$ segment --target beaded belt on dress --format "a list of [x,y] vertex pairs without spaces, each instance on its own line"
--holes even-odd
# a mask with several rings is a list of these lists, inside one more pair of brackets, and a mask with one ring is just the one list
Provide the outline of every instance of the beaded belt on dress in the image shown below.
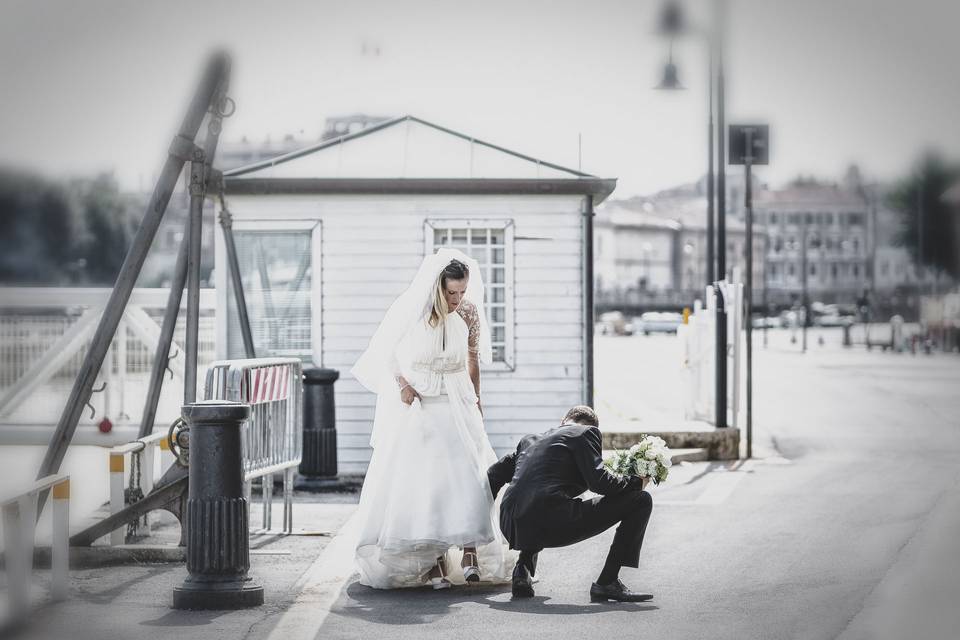
[[457,373],[465,370],[465,363],[461,360],[448,360],[447,358],[439,357],[430,361],[422,362],[414,362],[411,366],[412,370],[423,372],[430,372],[440,374],[446,374]]

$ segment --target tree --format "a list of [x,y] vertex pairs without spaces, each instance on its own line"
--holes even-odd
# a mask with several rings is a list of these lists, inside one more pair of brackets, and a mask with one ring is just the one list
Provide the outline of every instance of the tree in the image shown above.
[[954,227],[957,223],[949,206],[943,201],[942,196],[946,191],[960,176],[960,167],[950,164],[937,154],[928,151],[918,162],[914,171],[898,182],[889,194],[888,201],[891,207],[900,214],[902,227],[895,241],[902,246],[906,247],[913,257],[915,263],[949,275],[955,279],[960,279],[960,270],[955,257],[960,248],[957,244]]
[[0,235],[0,281],[10,284],[33,285],[68,284],[70,274],[80,263],[74,239],[84,233],[84,223],[66,188],[29,173],[3,169],[0,173],[0,223],[4,228],[4,233]]
[[71,185],[81,207],[87,231],[78,241],[78,250],[86,264],[81,277],[85,284],[112,285],[115,281],[132,240],[135,229],[132,223],[131,203],[120,194],[117,183],[112,176],[103,174],[91,180],[76,180]]
[[25,286],[50,285],[112,285],[130,245],[133,229],[130,202],[121,194],[114,179],[107,175],[61,183],[24,171],[0,169],[0,222],[5,230],[0,236],[0,283]]

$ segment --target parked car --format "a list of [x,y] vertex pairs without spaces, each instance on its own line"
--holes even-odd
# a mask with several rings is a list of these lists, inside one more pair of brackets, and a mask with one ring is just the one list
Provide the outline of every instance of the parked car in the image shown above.
[[798,327],[802,325],[805,314],[803,309],[801,308],[795,310],[791,309],[782,311],[779,315],[780,325],[785,328]]
[[602,335],[629,335],[630,331],[630,327],[623,313],[619,311],[601,313],[595,326],[595,333]]
[[632,326],[634,335],[641,333],[648,336],[652,333],[676,333],[677,329],[683,322],[683,318],[682,314],[674,312],[646,312],[637,318],[633,319]]
[[818,310],[818,314],[814,316],[814,324],[825,327],[834,327],[852,325],[855,321],[855,316],[848,313],[843,313],[843,310],[836,304],[824,305]]
[[757,316],[753,318],[752,324],[753,328],[776,328],[781,326],[781,322],[780,318],[775,316],[767,317],[761,317]]

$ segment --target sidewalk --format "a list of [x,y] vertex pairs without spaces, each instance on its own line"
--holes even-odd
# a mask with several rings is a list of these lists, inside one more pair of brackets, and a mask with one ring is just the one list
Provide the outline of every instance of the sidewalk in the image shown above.
[[[135,564],[71,570],[71,592],[69,600],[57,604],[39,596],[27,625],[9,637],[31,639],[110,640],[135,638],[145,640],[175,638],[179,640],[266,638],[300,593],[299,580],[328,545],[355,509],[357,494],[297,494],[294,503],[294,535],[284,536],[277,530],[267,533],[251,533],[250,576],[264,587],[265,603],[262,607],[238,611],[178,611],[171,608],[173,589],[188,575],[183,563],[153,564]],[[170,542],[176,534],[176,526],[163,526],[151,542]],[[261,507],[255,499],[251,505],[251,522],[255,526],[261,521]],[[282,501],[274,501],[273,525],[282,522]],[[37,573],[37,590],[42,591],[49,572],[40,569]]]

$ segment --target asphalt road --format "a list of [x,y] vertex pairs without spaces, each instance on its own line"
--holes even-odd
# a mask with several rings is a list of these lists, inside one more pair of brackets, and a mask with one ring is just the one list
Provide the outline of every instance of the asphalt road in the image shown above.
[[[756,349],[755,426],[758,460],[732,464],[702,463],[681,467],[666,486],[654,489],[654,511],[638,570],[626,569],[620,574],[628,585],[655,593],[654,601],[640,605],[590,604],[588,589],[600,568],[613,531],[576,546],[542,553],[535,599],[513,602],[507,587],[460,588],[436,593],[426,589],[378,592],[346,580],[316,634],[316,638],[572,638],[595,637],[658,638],[855,638],[884,637],[939,638],[960,626],[956,603],[960,594],[960,572],[953,570],[960,555],[960,483],[960,356],[925,356],[846,350],[833,343],[820,348],[815,341],[806,355],[781,332],[772,332],[769,349]],[[675,337],[601,338],[598,354],[598,393],[609,401],[606,411],[644,420],[644,408],[661,417],[680,413],[679,394],[668,381],[679,359]]]

